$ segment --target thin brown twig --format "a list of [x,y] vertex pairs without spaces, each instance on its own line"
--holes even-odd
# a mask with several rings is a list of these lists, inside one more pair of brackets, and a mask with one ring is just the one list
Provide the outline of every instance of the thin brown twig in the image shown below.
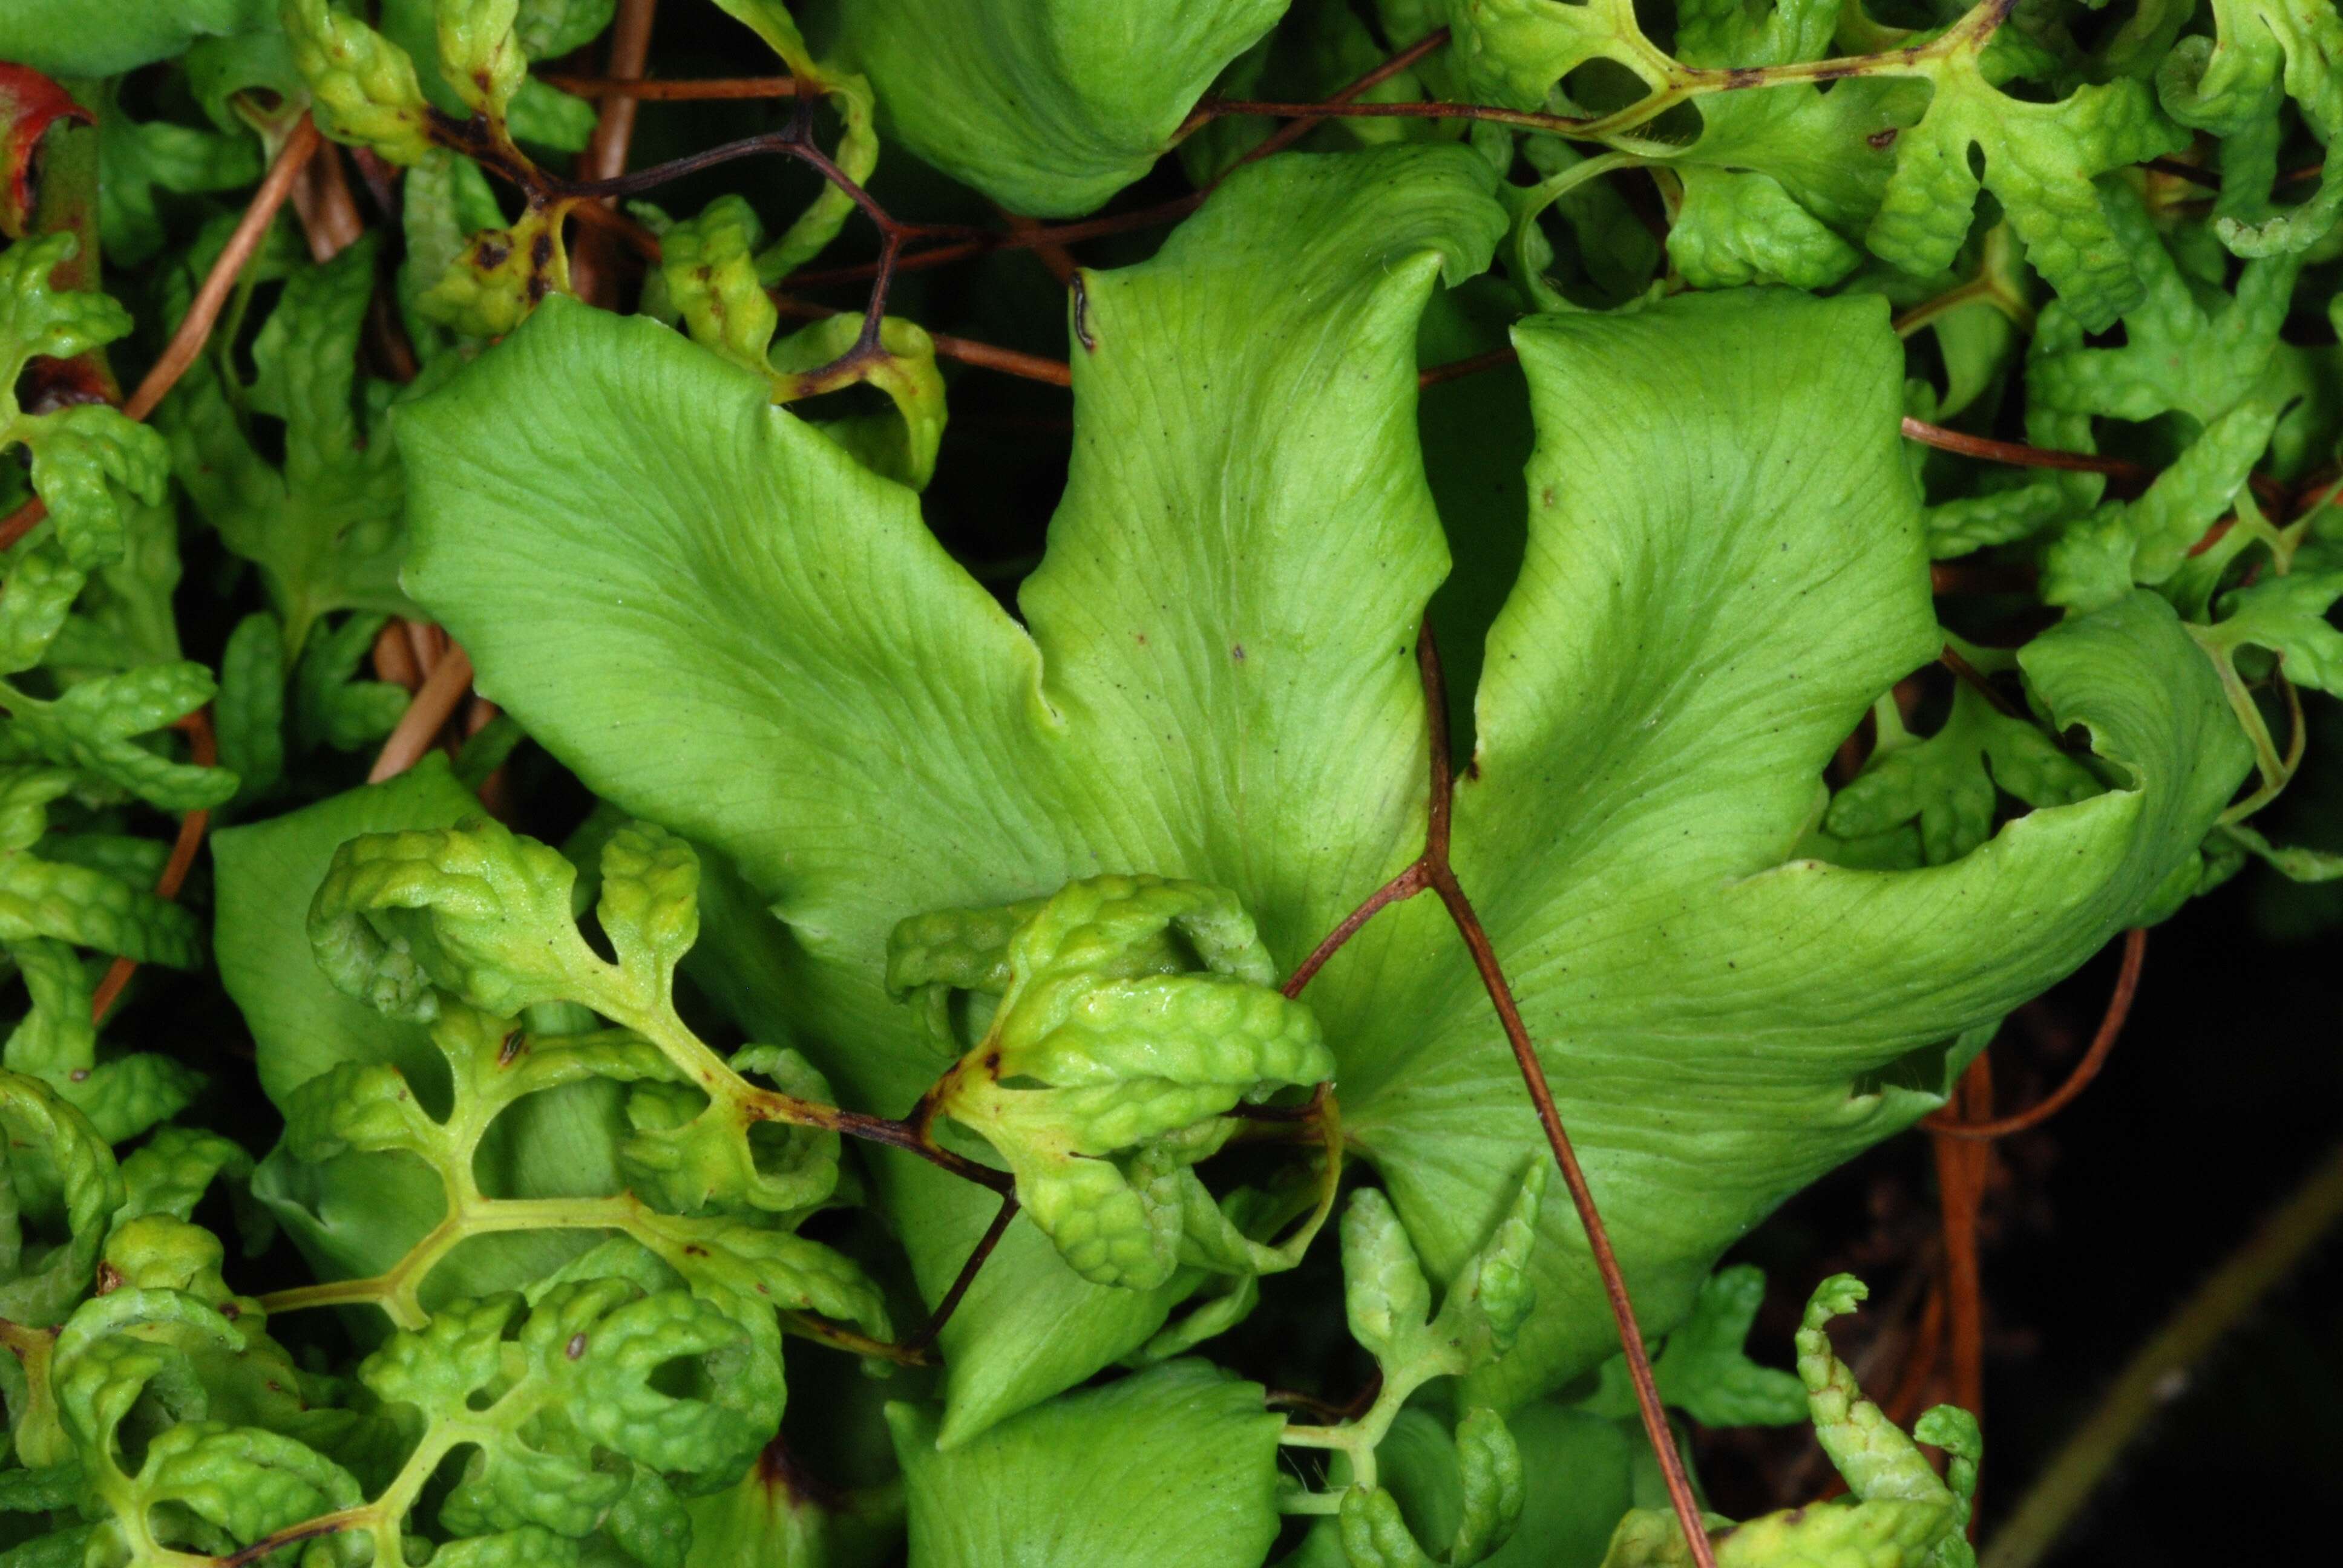
[[[1063,361],[951,335],[930,333],[930,337],[937,357],[1063,388],[1071,385],[1071,365]],[[843,314],[837,308],[779,297],[774,303],[781,315],[797,319],[820,320]]]
[[1931,588],[1934,595],[2032,593],[2038,580],[2038,569],[2028,562],[1936,561],[1930,565]]
[[[593,134],[574,166],[577,176],[584,180],[608,179],[625,171],[641,95],[611,92],[602,96]],[[613,83],[628,83],[643,76],[658,0],[621,0],[611,30],[607,63],[607,79]],[[611,225],[580,231],[570,262],[570,285],[579,297],[606,306],[615,303],[618,255],[612,250]],[[591,225],[600,216],[618,217],[613,201],[588,201],[571,208]],[[621,228],[616,235],[640,254],[633,235]]]
[[2285,520],[2293,521],[2335,500],[2343,490],[2343,479],[2328,473],[2301,483],[2288,498],[2285,512]]
[[[200,354],[245,264],[257,249],[276,215],[287,198],[300,170],[320,143],[314,126],[307,114],[301,116],[159,358],[126,403],[122,412],[134,420],[144,420]],[[175,898],[188,874],[208,823],[209,811],[198,809],[185,815],[156,890],[159,897]],[[118,956],[93,992],[93,1020],[101,1022],[137,967],[136,960]],[[191,735],[191,753],[197,764],[208,766],[216,761],[216,740],[207,709],[179,722]],[[0,525],[0,548],[9,548],[46,517],[45,506],[35,497]]]
[[1596,121],[1489,105],[1455,103],[1441,100],[1363,104],[1329,100],[1312,103],[1231,99],[1212,102],[1215,115],[1242,115],[1293,120],[1307,126],[1326,118],[1384,118],[1479,121],[1581,139]]
[[45,519],[47,513],[45,502],[36,495],[9,514],[5,519],[0,519],[0,551],[11,548],[25,535]]
[[2101,1022],[2087,1050],[2063,1083],[2032,1108],[1996,1119],[1972,1121],[1948,1116],[1946,1107],[1930,1114],[1922,1123],[1932,1132],[1954,1140],[1991,1141],[2036,1127],[2066,1107],[2089,1085],[2103,1068],[2127,1020],[2143,969],[2147,937],[2146,928],[2133,928],[2125,934],[2121,968]]
[[[296,123],[285,145],[212,266],[166,349],[123,407],[126,417],[143,421],[202,351],[236,281],[289,195],[301,170],[319,145],[319,136],[306,113]],[[189,872],[209,822],[209,810],[200,809],[185,814],[155,891],[164,899],[175,899]],[[101,1023],[137,968],[136,960],[118,955],[93,992],[92,1020]],[[207,708],[178,721],[191,737],[191,755],[200,766],[216,762],[216,738]],[[46,517],[46,507],[36,496],[0,524],[0,548],[10,548]]]
[[1030,354],[950,335],[930,333],[930,337],[938,357],[1059,387],[1071,387],[1071,366],[1065,361]]
[[412,618],[400,618],[396,623],[407,644],[420,678],[427,678],[447,651],[448,641],[446,632],[434,622]]
[[[1975,1415],[1982,1415],[1983,1368],[1983,1302],[1977,1226],[1994,1151],[1987,1144],[1938,1136],[1932,1142],[1937,1178],[1945,1263],[1948,1359],[1954,1402]],[[1993,1097],[1989,1056],[1981,1053],[1970,1063],[1956,1091],[1964,1116],[1988,1113]]]
[[1715,1556],[1691,1483],[1673,1438],[1626,1285],[1594,1196],[1564,1128],[1541,1062],[1488,934],[1450,864],[1454,783],[1449,742],[1445,687],[1434,636],[1428,618],[1420,625],[1417,653],[1426,714],[1429,783],[1424,848],[1416,860],[1363,900],[1322,941],[1285,983],[1284,995],[1296,996],[1331,957],[1379,911],[1427,890],[1434,892],[1457,930],[1494,1010],[1586,1237],[1618,1332],[1641,1418],[1696,1568],[1716,1568]]
[[[999,250],[1066,245],[1155,227],[1179,221],[1201,206],[1212,187],[1209,187],[1136,211],[1017,232],[986,234],[896,256],[888,264],[894,273],[923,270]],[[1444,27],[1343,86],[1314,108],[1342,105],[1413,65],[1448,40]],[[879,263],[796,273],[783,281],[788,286],[804,288],[869,280],[878,274]],[[1318,122],[1304,118],[1281,130],[1238,161],[1242,166],[1288,146]],[[1174,135],[1175,142],[1194,128],[1192,123]]]
[[[1407,70],[1450,42],[1451,29],[1443,25],[1330,95],[1323,106],[1339,107]],[[1300,141],[1324,120],[1323,115],[1306,113],[1293,118],[1237,160],[1240,166],[1270,156]],[[1212,117],[1240,111],[1215,98],[1199,106],[1174,137],[1181,141]]]
[[897,1365],[918,1366],[933,1364],[932,1358],[919,1350],[910,1350],[892,1342],[878,1340],[834,1322],[808,1312],[783,1312],[779,1315],[783,1332],[846,1353],[885,1361]]
[[451,644],[415,695],[383,747],[367,776],[367,783],[377,783],[407,770],[421,759],[469,690],[473,672],[471,661],[460,645]]
[[795,96],[799,89],[795,78],[788,75],[681,79],[640,78],[618,76],[588,77],[553,73],[538,73],[538,79],[561,91],[583,97],[647,101],[735,100]]
[[1572,1198],[1619,1333],[1640,1414],[1687,1544],[1697,1568],[1716,1568],[1699,1505],[1669,1426],[1624,1277],[1590,1187],[1563,1123],[1544,1069],[1485,930],[1449,864],[1453,791],[1447,731],[1445,688],[1432,628],[1427,620],[1420,630],[1418,653],[1424,689],[1431,757],[1430,822],[1423,862],[1427,879],[1462,937],[1502,1025],[1551,1151]]
[[1041,234],[1045,226],[1031,217],[1011,212],[995,204],[995,209],[1008,225],[1012,234],[1034,236],[1031,248],[1061,286],[1071,286],[1079,265],[1063,244]]
[[[605,95],[592,136],[578,161],[578,176],[586,180],[609,179],[624,170],[641,94],[612,93]],[[620,0],[610,35],[606,79],[615,83],[636,82],[643,75],[658,0]]]
[[1510,345],[1462,359],[1425,368],[1418,376],[1419,389],[1457,379],[1516,362],[1519,355]]
[[2144,485],[2153,477],[2151,470],[2127,460],[2035,447],[1971,435],[1906,417],[1901,420],[1901,432],[1906,437],[1936,448],[1966,456],[2015,466],[2098,473]]
[[1019,1211],[1019,1201],[1013,1191],[1003,1195],[999,1209],[922,1327],[899,1347],[902,1352],[914,1355],[923,1352],[938,1338]]
[[386,623],[372,647],[372,662],[377,678],[404,687],[410,694],[419,687],[424,677],[400,620],[394,619]]
[[366,226],[349,186],[339,148],[327,145],[306,162],[288,196],[314,261],[321,264],[328,261],[362,237]]
[[570,207],[568,213],[580,223],[606,232],[626,244],[647,262],[657,262],[662,254],[659,239],[646,226],[627,215],[596,201],[585,201]]
[[1964,683],[1975,689],[2003,716],[2031,723],[2032,719],[2025,709],[1998,690],[1970,661],[1950,644],[1946,643],[1939,649],[1938,661]]
[[1373,917],[1385,907],[1412,898],[1430,886],[1423,859],[1420,857],[1366,898],[1340,922],[1295,969],[1281,989],[1288,999],[1297,998],[1326,963]]
[[124,406],[123,412],[133,420],[144,420],[200,354],[244,266],[258,249],[273,219],[288,196],[301,168],[321,143],[318,134],[306,112],[297,122],[281,153],[262,182],[164,351]]
[[[184,814],[165,866],[158,876],[154,890],[156,897],[168,900],[176,899],[190,871],[207,828],[210,814],[208,809],[198,809]],[[139,965],[127,956],[116,956],[93,993],[92,1022],[101,1023]],[[186,716],[175,726],[189,734],[191,758],[197,765],[209,767],[217,761],[216,741],[209,710],[206,707]]]
[[371,1508],[361,1506],[305,1521],[269,1534],[240,1550],[211,1559],[216,1568],[246,1568],[287,1547],[361,1527],[372,1513]]
[[[1000,250],[1028,248],[1045,241],[1063,245],[1151,228],[1176,221],[1202,206],[1202,193],[1193,193],[1154,206],[1132,212],[1038,228],[1025,235],[1000,234],[958,240],[899,256],[893,266],[898,273],[923,270]],[[864,263],[827,269],[798,272],[784,280],[784,286],[808,288],[870,280],[876,273],[876,263]]]
[[[1901,421],[1901,433],[1907,438],[1936,448],[1976,458],[2022,467],[2098,473],[2134,487],[2144,488],[2157,477],[2156,470],[2126,459],[2059,450],[1976,436],[1906,417]],[[2254,473],[2247,481],[2259,498],[2281,508],[2289,502],[2288,489],[2268,476]]]

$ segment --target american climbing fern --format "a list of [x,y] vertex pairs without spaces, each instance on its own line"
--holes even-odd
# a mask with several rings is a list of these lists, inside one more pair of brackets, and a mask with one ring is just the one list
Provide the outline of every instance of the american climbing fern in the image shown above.
[[[2302,881],[2343,869],[2275,812],[2343,689],[2338,524],[2343,28],[2328,0],[2187,0],[2111,17],[2087,5],[1579,0],[23,0],[0,31],[0,937],[13,1015],[0,1056],[0,1568],[718,1568],[1854,1564],[1974,1568],[1980,1461],[1976,1235],[1995,1031],[2110,941],[2168,917],[2256,858]],[[1802,1187],[1926,1120],[1946,1219],[1931,1295],[1881,1303],[1914,1368],[1875,1404],[1827,1332],[1867,1292],[1834,1273],[1788,1318],[1737,1246]],[[1823,1503],[1818,1467],[1736,1525],[1696,1491],[1703,1431],[1809,1427],[1846,1494]]]

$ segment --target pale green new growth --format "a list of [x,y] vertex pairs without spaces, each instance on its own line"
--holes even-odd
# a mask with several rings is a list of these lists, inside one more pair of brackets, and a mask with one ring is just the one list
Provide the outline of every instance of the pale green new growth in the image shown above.
[[[1709,1515],[1711,1543],[1718,1568],[1787,1568],[1791,1563],[1827,1568],[1975,1568],[1976,1555],[1965,1536],[1982,1447],[1975,1418],[1953,1406],[1938,1406],[1925,1413],[1908,1437],[1864,1396],[1850,1370],[1835,1354],[1825,1329],[1830,1319],[1852,1310],[1868,1293],[1860,1282],[1842,1273],[1817,1285],[1796,1338],[1799,1369],[1817,1440],[1850,1488],[1845,1499],[1774,1513],[1741,1524]],[[1678,1568],[1694,1561],[1676,1521],[1666,1510],[1636,1509],[1622,1521],[1604,1562],[1606,1568]],[[1914,1439],[1944,1448],[1952,1458],[1947,1478],[1941,1480]]]
[[[1285,1088],[1324,1081],[1335,1065],[1308,1010],[1271,989],[1272,965],[1250,918],[1227,890],[1151,877],[1101,877],[1069,885],[1019,924],[1006,940],[1004,981],[986,1034],[943,1078],[930,1098],[939,1111],[984,1137],[1009,1163],[1021,1203],[1077,1273],[1096,1283],[1151,1291],[1183,1265],[1254,1272],[1292,1266],[1331,1206],[1335,1171],[1324,1169],[1313,1221],[1281,1248],[1269,1248],[1225,1222],[1192,1234],[1188,1216],[1222,1211],[1192,1171],[1236,1130],[1225,1113]],[[899,984],[937,985],[941,972],[890,954]],[[914,927],[911,940],[932,940],[933,918]],[[962,921],[962,938],[981,920]]]

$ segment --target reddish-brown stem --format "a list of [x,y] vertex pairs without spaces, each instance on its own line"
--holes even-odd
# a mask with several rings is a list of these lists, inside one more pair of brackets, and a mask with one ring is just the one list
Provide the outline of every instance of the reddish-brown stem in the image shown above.
[[357,241],[365,233],[365,223],[356,206],[337,147],[327,146],[306,161],[288,195],[314,261],[324,264]]
[[[2031,1108],[2002,1118],[1976,1121],[1948,1115],[1949,1107],[1932,1113],[1923,1123],[1932,1133],[1955,1140],[1990,1141],[2038,1126],[2069,1104],[2090,1084],[2104,1066],[2124,1026],[2136,994],[2144,964],[2147,929],[2136,927],[2126,933],[2121,967],[2102,1020],[2086,1053],[2060,1086]],[[1990,1101],[1982,1108],[1984,1116],[1991,1118]]]
[[297,175],[319,144],[318,135],[306,113],[297,123],[281,153],[261,184],[159,358],[125,404],[123,412],[133,420],[143,420],[200,354],[245,264],[259,247],[273,219],[288,196]]
[[2285,520],[2295,521],[2337,498],[2338,491],[2343,491],[2343,479],[2338,479],[2330,472],[2300,484],[2288,500],[2284,513]]
[[0,551],[11,548],[25,535],[45,519],[47,514],[45,503],[35,495],[8,515],[5,519],[0,519]]
[[469,690],[473,671],[470,660],[462,647],[451,644],[419,687],[370,769],[367,782],[376,784],[405,771],[421,759]]
[[449,641],[444,630],[432,621],[403,617],[397,623],[408,645],[421,675],[426,678],[435,669],[449,646]]
[[1419,661],[1425,692],[1432,790],[1423,873],[1461,935],[1499,1020],[1587,1240],[1620,1339],[1640,1414],[1688,1546],[1698,1568],[1716,1568],[1702,1513],[1669,1427],[1628,1291],[1594,1195],[1563,1124],[1544,1070],[1486,931],[1449,864],[1453,782],[1447,735],[1445,689],[1433,634],[1427,620],[1419,632]]
[[2144,485],[2153,476],[2149,470],[2127,460],[2039,447],[1970,435],[1906,417],[1901,420],[1901,432],[1906,437],[1936,448],[1962,455],[2016,466],[2099,473]]
[[[245,263],[259,246],[268,226],[287,197],[301,167],[318,145],[318,136],[306,114],[297,123],[285,146],[198,290],[187,312],[154,367],[124,405],[123,412],[133,420],[144,420],[201,352]],[[36,495],[0,521],[0,550],[9,549],[48,517],[45,503]]]
[[[897,272],[924,270],[994,251],[1031,248],[1044,243],[1065,245],[1159,226],[1183,217],[1202,204],[1203,193],[1198,192],[1138,211],[1056,226],[1040,226],[1021,234],[999,234],[956,241],[900,256],[894,267]],[[830,269],[797,273],[783,281],[790,287],[810,287],[870,280],[877,266],[868,263]]]
[[799,91],[795,79],[788,75],[666,80],[629,78],[620,76],[584,77],[551,73],[538,73],[539,79],[562,91],[583,97],[647,101],[732,100],[792,96]]
[[1019,1210],[1019,1201],[1012,1191],[1003,1195],[997,1213],[972,1250],[923,1326],[899,1347],[906,1353],[918,1354],[936,1341]]
[[[1060,387],[1071,387],[1071,367],[1067,362],[954,336],[930,333],[937,357]],[[825,319],[842,313],[833,307],[782,297],[775,299],[776,309],[786,317],[812,320]]]
[[[1982,1289],[1977,1247],[1977,1221],[1993,1152],[1989,1145],[1937,1136],[1934,1142],[1946,1261],[1945,1282],[1953,1401],[1973,1414],[1982,1414]],[[1956,1095],[1965,1115],[1988,1114],[1992,1097],[1989,1057],[1980,1053],[1964,1074]]]
[[[639,256],[642,248],[634,231],[641,226],[621,216],[608,201],[588,201],[569,209],[593,227],[579,231],[569,258],[569,285],[580,298],[608,307],[617,303],[620,258],[613,241],[624,242]],[[623,92],[602,93],[594,132],[574,166],[574,176],[582,180],[606,179],[620,175],[626,168],[641,95]],[[658,0],[621,0],[611,30],[606,63],[608,85],[628,85],[643,75]]]
[[1216,100],[1212,106],[1216,115],[1248,115],[1313,123],[1319,119],[1338,117],[1436,119],[1482,121],[1567,136],[1584,131],[1594,121],[1487,105],[1453,103],[1440,100],[1366,104],[1332,102],[1302,103],[1246,100]]
[[1071,387],[1071,366],[1065,362],[954,336],[930,333],[930,337],[939,357],[1019,377],[1061,387]]
[[847,1135],[910,1152],[951,1173],[1005,1195],[1013,1190],[1013,1181],[1005,1172],[977,1163],[940,1146],[932,1136],[933,1104],[938,1091],[932,1088],[909,1117],[899,1120],[794,1101],[790,1104],[799,1111],[814,1111],[810,1123]]
[[1519,355],[1510,345],[1462,359],[1425,368],[1419,373],[1418,383],[1420,389],[1473,375],[1516,362]]
[[[166,862],[155,886],[155,895],[165,900],[175,899],[185,883],[207,828],[209,810],[199,809],[184,814]],[[101,1023],[138,966],[128,957],[116,957],[93,992],[92,1021]],[[197,765],[212,766],[217,759],[216,738],[208,708],[189,715],[174,726],[189,733],[191,757]]]
[[1418,658],[1426,712],[1429,788],[1424,849],[1415,861],[1372,894],[1322,940],[1284,985],[1284,995],[1296,996],[1329,959],[1380,910],[1427,890],[1434,892],[1455,926],[1499,1020],[1551,1151],[1580,1220],[1621,1340],[1636,1404],[1696,1568],[1716,1568],[1698,1503],[1666,1419],[1628,1291],[1594,1195],[1564,1126],[1544,1069],[1487,932],[1451,866],[1453,791],[1444,683],[1433,633],[1428,619],[1419,628]]
[[423,674],[401,623],[395,619],[387,623],[375,640],[372,651],[372,661],[377,678],[404,687],[410,694],[422,683]]
[[2002,693],[1956,649],[1948,643],[1940,648],[1938,661],[1964,683],[1975,689],[2003,716],[2031,723],[2032,719],[2023,709]]
[[571,206],[568,214],[581,224],[605,232],[624,243],[647,262],[657,262],[662,253],[659,238],[645,226],[626,215],[595,201],[586,201]]
[[1037,257],[1061,286],[1071,286],[1080,266],[1062,243],[1041,233],[1045,226],[1031,217],[1008,211],[995,204],[995,209],[1008,225],[1011,233],[1022,236],[1031,236],[1031,247]]
[[1373,892],[1341,921],[1294,970],[1281,989],[1287,998],[1297,998],[1329,960],[1345,945],[1367,921],[1387,906],[1415,896],[1430,886],[1424,859],[1421,857]]
[[932,1364],[931,1359],[920,1351],[909,1349],[895,1342],[875,1339],[811,1312],[784,1312],[779,1315],[785,1332],[849,1354],[881,1360],[899,1365],[913,1366]]
[[[1443,25],[1339,90],[1316,108],[1332,108],[1342,106],[1403,72],[1448,43],[1452,30]],[[1300,141],[1328,116],[1306,109],[1241,157],[1240,165],[1268,157]],[[1182,140],[1209,120],[1228,114],[1246,112],[1225,101],[1213,99],[1200,105],[1176,134],[1174,140]]]
[[[621,92],[606,95],[598,114],[595,131],[577,166],[579,177],[589,181],[611,178],[624,169],[629,149],[639,98],[645,95]],[[621,0],[611,29],[607,79],[618,84],[632,83],[643,75],[658,0]]]
[[[899,256],[890,263],[893,272],[923,270],[997,250],[1056,246],[1176,223],[1198,208],[1209,193],[1210,187],[1133,212],[1056,226],[1036,226],[1009,233],[989,234]],[[1442,28],[1342,87],[1321,105],[1303,106],[1311,110],[1343,104],[1419,61],[1448,40],[1448,29]],[[877,275],[877,264],[863,265],[794,274],[784,283],[799,289],[868,280]],[[1318,121],[1306,117],[1281,129],[1239,161],[1245,164],[1282,149],[1308,131]],[[1217,113],[1230,112],[1201,106],[1173,137],[1178,140]]]
[[[2076,453],[1975,436],[1906,417],[1901,420],[1901,432],[1906,438],[1940,449],[1976,458],[2017,466],[2103,474],[2131,487],[2143,488],[2156,477],[2155,470],[2126,459]],[[2257,496],[2283,508],[2290,499],[2287,488],[2267,476],[2255,474],[2248,480]]]
[[1997,563],[1969,561],[1940,561],[1930,564],[1932,593],[1941,595],[1964,593],[1990,594],[2027,593],[2035,588],[2038,575],[2036,568],[2027,563]]
[[352,1510],[340,1513],[306,1521],[263,1537],[246,1548],[211,1559],[215,1568],[246,1568],[289,1546],[339,1533],[357,1526],[360,1510]]

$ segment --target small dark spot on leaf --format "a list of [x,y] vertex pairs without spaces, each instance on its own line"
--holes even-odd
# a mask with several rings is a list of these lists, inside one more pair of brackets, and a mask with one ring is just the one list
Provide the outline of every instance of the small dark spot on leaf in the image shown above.
[[510,246],[502,241],[491,239],[483,239],[476,243],[473,251],[474,263],[482,270],[493,271],[502,266],[511,255]]
[[1234,661],[1240,663],[1245,662],[1246,655],[1245,651],[1241,642],[1232,645],[1232,657]]
[[86,1081],[90,1075],[90,1070],[85,1069],[74,1069],[68,1075],[69,1081],[77,1083]]
[[581,1332],[573,1335],[565,1347],[565,1353],[568,1359],[575,1361],[582,1358],[588,1347],[588,1335]]
[[501,1068],[509,1066],[521,1052],[525,1040],[525,1030],[517,1028],[508,1033],[501,1042],[498,1057],[498,1065]]
[[1730,68],[1726,74],[1726,85],[1729,89],[1741,89],[1761,85],[1765,79],[1765,73],[1761,68],[1742,66]]
[[101,1261],[96,1271],[95,1285],[95,1293],[101,1296],[111,1293],[124,1285],[125,1278],[116,1267],[109,1261]]
[[709,1255],[707,1249],[696,1243],[686,1244],[684,1251],[688,1256],[705,1256]]
[[1866,144],[1875,150],[1885,150],[1893,146],[1899,135],[1898,128],[1891,126],[1871,134],[1865,137]]

